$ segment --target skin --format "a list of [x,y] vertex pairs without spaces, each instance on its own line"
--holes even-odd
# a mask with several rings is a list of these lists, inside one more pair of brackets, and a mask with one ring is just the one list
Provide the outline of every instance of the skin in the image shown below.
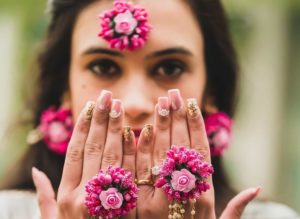
[[[204,62],[204,52],[203,37],[200,29],[187,4],[180,0],[168,0],[155,4],[147,0],[137,2],[146,8],[150,15],[149,21],[154,28],[147,43],[143,48],[133,52],[123,52],[109,49],[106,42],[98,37],[99,27],[99,21],[96,17],[99,13],[112,7],[112,1],[98,1],[85,8],[80,14],[77,20],[72,37],[72,44],[69,85],[70,101],[74,119],[76,123],[73,135],[68,148],[62,179],[56,199],[50,182],[45,174],[33,168],[33,177],[37,190],[39,202],[43,219],[54,218],[87,218],[87,213],[83,203],[85,194],[83,189],[88,179],[92,178],[98,172],[99,168],[106,169],[109,165],[120,166],[132,172],[137,179],[151,179],[150,168],[154,165],[160,165],[165,156],[165,152],[172,144],[181,145],[195,149],[205,156],[206,161],[210,163],[210,153],[202,118],[199,107],[195,116],[187,115],[185,100],[193,97],[201,106],[206,82],[206,72]],[[138,206],[125,218],[167,218],[169,204],[162,190],[143,184],[140,188]],[[224,219],[239,218],[244,208],[259,192],[259,188],[245,190],[232,200],[220,218]],[[215,219],[214,192],[213,187],[196,202],[196,218]],[[171,112],[169,116],[163,117],[158,114],[158,100],[161,96],[168,100]],[[143,129],[137,143],[132,130],[127,141],[123,139],[123,125],[130,125],[133,130]],[[110,119],[109,114],[116,100],[112,99],[119,99],[121,112],[120,117]],[[96,101],[91,120],[87,119],[85,106],[88,100]],[[180,110],[172,108],[174,92],[177,94],[175,100],[181,104]],[[146,124],[152,124],[153,131],[142,127]],[[105,108],[98,107],[104,102],[106,103]],[[169,91],[176,87],[178,91]]]

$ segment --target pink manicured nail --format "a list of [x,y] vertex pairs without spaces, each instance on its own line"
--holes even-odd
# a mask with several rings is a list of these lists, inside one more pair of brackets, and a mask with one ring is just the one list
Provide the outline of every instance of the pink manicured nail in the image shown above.
[[158,100],[158,114],[161,116],[165,117],[169,115],[170,110],[169,101],[168,97],[159,97]]
[[105,110],[109,110],[111,102],[112,97],[112,93],[111,92],[106,90],[102,90],[102,91],[97,101],[97,104],[99,109],[104,111]]
[[172,109],[176,111],[177,110],[179,110],[182,106],[182,102],[180,92],[178,89],[173,89],[168,91],[168,95],[170,100]]
[[118,118],[121,114],[121,100],[115,99],[113,99],[112,104],[111,110],[109,115],[111,116],[109,117],[116,119],[114,118]]

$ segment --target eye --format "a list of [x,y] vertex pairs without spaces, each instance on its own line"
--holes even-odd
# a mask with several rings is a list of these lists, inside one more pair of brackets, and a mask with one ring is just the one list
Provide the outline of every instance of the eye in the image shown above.
[[117,65],[114,61],[107,59],[103,59],[99,60],[96,60],[90,63],[87,67],[89,70],[98,76],[103,77],[109,77],[107,78],[115,77],[121,74],[121,69],[118,64]]
[[173,79],[178,77],[182,75],[186,70],[186,65],[182,61],[176,60],[164,60],[155,67],[152,72],[155,76],[162,77],[171,78]]

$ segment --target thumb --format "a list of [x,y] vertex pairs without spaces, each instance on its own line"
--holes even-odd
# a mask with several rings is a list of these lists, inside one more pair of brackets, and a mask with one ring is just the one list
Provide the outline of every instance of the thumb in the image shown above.
[[50,181],[46,174],[34,167],[32,169],[32,176],[34,184],[36,188],[37,193],[37,197],[42,219],[55,219],[56,207],[55,193]]
[[251,201],[258,195],[261,189],[260,187],[256,187],[258,188],[253,188],[247,189],[241,192],[237,195],[230,201],[225,209],[222,214],[220,218],[221,219],[240,219],[241,216],[244,210],[244,209],[248,204]]

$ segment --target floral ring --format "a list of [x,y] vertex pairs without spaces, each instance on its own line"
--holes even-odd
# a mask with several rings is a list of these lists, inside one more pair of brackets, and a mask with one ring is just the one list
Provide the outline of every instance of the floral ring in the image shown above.
[[[214,171],[212,165],[204,160],[204,157],[200,153],[193,149],[188,149],[183,146],[177,147],[173,145],[167,153],[167,157],[164,161],[155,184],[156,188],[162,188],[166,195],[167,195],[170,202],[175,203],[170,209],[169,218],[179,215],[183,216],[184,212],[183,206],[187,201],[192,200],[195,204],[195,200],[199,198],[202,193],[210,189],[210,184],[208,183],[208,179]],[[195,213],[194,206],[192,206],[191,214],[194,215]]]
[[127,172],[123,169],[119,167],[109,167],[106,172],[100,170],[100,172],[89,181],[87,183],[85,187],[86,194],[85,201],[85,205],[87,209],[90,216],[95,217],[111,218],[123,216],[128,214],[130,210],[136,207],[137,201],[137,197],[138,190],[137,186],[133,181],[131,172]]

